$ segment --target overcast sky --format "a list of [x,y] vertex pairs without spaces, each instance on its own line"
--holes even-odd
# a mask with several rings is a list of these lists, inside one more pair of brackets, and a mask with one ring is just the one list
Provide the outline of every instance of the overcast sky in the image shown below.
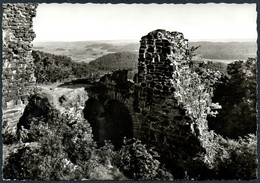
[[257,13],[256,12],[256,4],[187,4],[183,5],[165,4],[160,5],[158,4],[113,4],[56,4],[40,4],[37,9],[37,14],[34,20],[34,30],[36,34],[35,42],[50,41],[75,41],[98,40],[138,40],[149,32],[156,29],[165,29],[171,31],[178,31],[184,33],[184,37],[192,41],[210,40],[211,41],[248,41],[246,40],[256,41],[257,37],[256,22]]

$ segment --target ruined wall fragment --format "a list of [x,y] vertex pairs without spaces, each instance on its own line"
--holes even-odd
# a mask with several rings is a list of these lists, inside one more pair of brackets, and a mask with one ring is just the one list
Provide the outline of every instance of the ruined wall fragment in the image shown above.
[[25,103],[28,97],[32,91],[32,88],[35,84],[33,60],[31,53],[32,46],[32,42],[36,35],[35,34],[32,27],[33,25],[33,19],[36,15],[37,4],[32,4],[17,3],[13,4],[2,4],[3,12],[2,26],[3,32],[3,52],[2,65],[3,69],[2,76],[3,87],[2,92],[2,103],[4,109],[9,108]]
[[138,64],[138,82],[143,86],[160,89],[166,91],[174,90],[171,83],[170,79],[172,78],[172,74],[174,70],[174,66],[172,61],[169,55],[173,56],[172,58],[181,63],[183,61],[189,59],[188,40],[184,39],[183,34],[179,32],[171,32],[163,30],[158,29],[149,33],[141,38],[140,44]]

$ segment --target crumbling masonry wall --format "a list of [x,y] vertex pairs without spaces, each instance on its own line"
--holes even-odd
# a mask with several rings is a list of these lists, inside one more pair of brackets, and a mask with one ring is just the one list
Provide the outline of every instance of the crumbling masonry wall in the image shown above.
[[27,98],[32,91],[32,87],[35,85],[36,81],[34,76],[34,72],[33,59],[31,54],[32,50],[32,42],[35,37],[35,34],[32,27],[33,25],[33,19],[36,15],[37,4],[32,4],[16,3],[14,4],[2,4],[3,12],[2,26],[3,34],[3,48],[2,69],[3,67],[2,76],[3,87],[2,92],[2,104],[3,109],[9,109],[21,104],[26,103]]
[[174,97],[176,88],[172,82],[179,82],[173,78],[173,74],[176,68],[176,64],[183,67],[187,66],[187,62],[190,58],[190,51],[188,47],[188,40],[184,38],[182,33],[178,32],[171,32],[159,29],[151,32],[141,38],[140,44],[138,68],[138,79],[136,86],[134,101],[134,110],[136,110],[137,120],[135,123],[135,137],[139,138],[145,143],[154,146],[157,151],[161,154],[161,159],[174,173],[176,178],[183,178],[185,170],[189,172],[189,168],[192,168],[192,157],[203,150],[202,149],[198,140],[190,130],[191,119],[185,115],[185,111],[179,104],[175,96]]
[[[86,88],[90,97],[97,99],[100,103],[105,104],[111,100],[115,100],[119,101],[126,106],[132,119],[133,124],[132,128],[134,137],[139,139],[146,144],[155,147],[155,150],[160,153],[162,163],[172,170],[175,178],[184,178],[184,171],[189,171],[189,166],[192,170],[192,166],[193,159],[198,153],[202,151],[199,140],[193,134],[190,127],[191,119],[185,115],[185,110],[179,105],[177,100],[174,95],[175,88],[172,83],[172,76],[175,68],[173,62],[176,61],[180,64],[185,64],[189,56],[188,41],[184,39],[182,33],[174,32],[170,32],[162,30],[155,30],[142,38],[139,59],[138,81],[134,83],[125,79],[127,72],[123,71],[116,71],[112,74],[108,74],[101,78],[99,82],[92,85]],[[120,121],[117,123],[124,123],[124,121]],[[121,77],[114,77],[118,75]]]
[[158,29],[149,33],[141,38],[140,45],[138,64],[138,82],[143,86],[152,88],[156,88],[160,90],[169,91],[175,91],[171,84],[172,74],[174,70],[174,64],[169,56],[173,57],[176,61],[181,62],[188,59],[189,56],[188,41],[187,39],[184,39],[183,34],[179,32],[171,32],[163,30]]

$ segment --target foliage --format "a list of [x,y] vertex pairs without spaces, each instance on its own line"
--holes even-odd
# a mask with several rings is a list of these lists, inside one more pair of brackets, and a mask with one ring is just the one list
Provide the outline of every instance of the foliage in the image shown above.
[[[86,178],[85,166],[82,166],[82,162],[90,158],[92,149],[95,149],[95,144],[92,139],[91,129],[88,123],[73,117],[71,117],[66,114],[61,115],[56,109],[52,109],[48,115],[50,116],[49,120],[40,117],[31,119],[30,129],[22,129],[21,137],[24,141],[29,138],[35,142],[28,143],[21,143],[17,152],[12,152],[5,162],[3,171],[5,179],[17,179],[21,180],[26,179],[49,180],[70,180]],[[75,157],[76,155],[77,161],[73,162]],[[16,163],[12,163],[15,159]]]
[[5,120],[3,120],[2,125],[2,140],[3,144],[12,144],[16,142],[17,140],[15,133],[14,134],[13,129],[11,125]]
[[216,161],[214,169],[216,173],[216,178],[219,179],[241,179],[245,180],[256,179],[257,161],[257,139],[256,135],[250,134],[241,139],[241,137],[236,141],[228,139],[218,138],[219,139],[218,143],[221,143],[223,149],[222,149],[218,155],[218,159],[216,159]]
[[203,152],[196,157],[192,163],[192,171],[188,172],[190,178],[195,178],[195,180],[213,180],[211,179],[220,180],[251,180],[256,179],[257,163],[257,138],[254,134],[250,134],[241,139],[241,137],[237,140],[226,139],[219,135],[215,135],[214,141],[211,142],[213,146],[219,147],[215,149],[213,148],[207,153],[216,153],[213,165],[210,169],[207,163],[205,163],[205,155]]
[[140,140],[136,139],[124,139],[124,145],[121,149],[119,153],[119,166],[126,175],[136,180],[154,180],[159,178],[160,179],[172,180],[173,179],[172,175],[161,166],[159,161],[158,160],[159,154],[151,148],[148,148],[146,145],[142,144]]
[[[123,152],[126,154],[129,144],[125,144],[120,151],[115,151],[112,143],[107,143],[102,147],[98,148],[92,137],[92,133],[90,125],[83,117],[81,105],[79,102],[75,110],[67,110],[62,113],[53,107],[50,101],[50,110],[46,111],[48,114],[28,119],[30,124],[28,129],[22,127],[20,130],[20,141],[17,148],[12,151],[4,162],[3,171],[4,179],[33,180],[77,180],[86,179],[107,180],[130,179],[139,179],[149,178],[158,179],[170,174],[159,168],[159,161],[153,158],[158,154],[151,150],[146,150],[146,147],[138,141],[140,147],[144,154],[142,157],[136,156],[131,156],[131,162],[140,162],[135,166],[141,168],[148,174],[143,174],[138,176],[130,174],[126,176],[121,172],[125,170],[119,164],[119,160]],[[35,99],[30,102],[37,102]],[[150,169],[154,171],[149,173]],[[49,101],[51,99],[47,97]],[[130,166],[134,167],[134,164]]]
[[207,153],[212,149],[208,147],[211,147],[214,136],[214,133],[208,131],[208,124],[206,119],[208,115],[215,116],[218,112],[211,110],[214,108],[219,108],[221,107],[217,104],[212,103],[211,98],[213,95],[213,90],[212,86],[220,77],[220,73],[216,72],[212,75],[211,70],[205,70],[201,77],[195,72],[191,70],[189,66],[190,64],[188,60],[183,60],[180,62],[176,61],[172,55],[168,55],[169,59],[172,61],[175,68],[173,75],[172,83],[175,89],[174,95],[177,100],[179,105],[183,107],[186,111],[186,115],[192,120],[191,127],[192,132],[197,136],[200,141],[202,146],[206,151],[204,162],[212,166],[216,153],[214,150],[213,153]]
[[35,71],[35,75],[37,83],[51,83],[66,80],[66,79],[79,78],[89,77],[92,71],[87,63],[81,62],[73,62],[70,57],[57,55],[46,53],[39,51],[32,51],[32,54],[34,59]]
[[[204,119],[208,114],[213,116],[216,115],[216,112],[211,110],[214,108],[219,108],[218,104],[212,103],[211,98],[213,96],[213,92],[212,85],[215,84],[220,77],[221,76],[220,72],[215,72],[208,69],[201,70],[203,74],[199,75],[195,72],[191,70],[189,66],[190,64],[188,60],[183,60],[180,62],[176,61],[172,55],[167,56],[172,61],[174,66],[175,66],[175,70],[173,74],[172,84],[176,90],[174,93],[175,97],[180,105],[183,106],[186,111],[186,115],[190,117],[193,120],[199,119],[197,122],[199,123],[200,119],[199,118]],[[198,125],[203,125],[201,124],[195,124]]]
[[73,79],[78,78],[90,78],[94,80],[99,78],[106,73],[114,71],[120,69],[126,69],[130,71],[130,76],[131,80],[136,72],[137,74],[137,54],[129,52],[124,52],[114,53],[108,54],[88,63],[82,62],[74,62],[70,57],[41,52],[42,51],[33,51],[32,54],[34,59],[35,71],[35,75],[37,83],[50,83]]
[[[213,97],[213,85],[217,83],[221,76],[220,72],[207,69],[201,69],[202,73],[200,75],[194,71],[189,66],[192,64],[187,60],[181,60],[181,62],[176,61],[173,55],[167,55],[172,62],[176,69],[173,73],[173,78],[172,83],[176,90],[174,93],[175,97],[180,105],[186,110],[186,115],[192,120],[191,125],[191,129],[200,141],[201,145],[205,149],[205,153],[201,154],[200,160],[207,165],[209,169],[218,170],[216,173],[216,177],[229,179],[230,178],[237,178],[242,179],[255,178],[256,174],[256,157],[254,152],[256,152],[256,137],[253,135],[248,138],[243,139],[241,138],[237,141],[229,139],[225,139],[220,135],[217,134],[213,131],[209,130],[207,118],[209,116],[215,116],[218,112],[212,110],[222,108],[218,103],[213,103],[211,98]],[[242,69],[247,77],[242,76],[246,78],[250,77],[254,78],[254,67],[251,59],[250,63],[245,63]],[[228,68],[229,73],[237,73],[237,64],[231,67],[235,69]],[[222,172],[228,169],[234,172],[226,176]],[[248,171],[243,174],[243,168],[241,168],[242,163]],[[248,87],[248,91],[256,92],[246,84]],[[249,159],[249,163],[244,163],[245,159]],[[241,80],[243,77],[236,77]],[[252,69],[248,68],[250,65]],[[239,86],[238,82],[236,86]],[[226,123],[228,121],[222,121]],[[252,143],[248,143],[249,140]]]
[[69,160],[68,155],[65,150],[62,144],[62,134],[67,127],[63,124],[58,122],[55,124],[59,128],[53,128],[53,124],[46,124],[46,121],[42,121],[41,119],[34,119],[31,125],[31,130],[26,130],[23,134],[27,136],[29,132],[31,136],[34,136],[36,141],[32,143],[25,143],[20,144],[20,147],[17,152],[12,152],[5,162],[3,170],[4,178],[7,179],[31,180],[35,179],[40,180],[67,180],[80,179],[82,175],[78,173],[82,171],[81,167],[74,164]]
[[3,130],[5,131],[2,131],[2,136],[3,144],[11,144],[16,142],[17,140],[17,139],[14,133],[11,132],[7,130]]
[[201,76],[204,72],[205,74],[205,70],[218,71],[221,73],[221,76],[226,76],[227,74],[227,66],[228,64],[220,62],[210,61],[200,61],[192,60],[190,63],[190,68],[194,71],[199,75]]
[[130,78],[133,78],[134,73],[138,73],[137,72],[138,57],[137,54],[130,52],[120,52],[116,53],[112,53],[108,54],[96,59],[96,60],[89,62],[90,67],[99,70],[109,72],[111,72],[119,69],[124,70],[129,70],[131,75]]
[[215,118],[209,118],[209,127],[219,133],[226,137],[236,139],[240,136],[244,136],[250,133],[256,133],[256,85],[256,59],[249,59],[246,61],[237,61],[233,63],[229,64],[227,68],[228,76],[222,78],[222,82],[216,85],[215,88],[213,100],[219,102],[222,106],[222,110],[219,111],[219,115]]
[[90,179],[99,180],[108,180],[106,179],[113,180],[125,180],[127,179],[121,172],[115,163],[116,160],[117,162],[118,152],[114,150],[114,146],[110,143],[105,141],[105,145],[99,149],[97,147],[94,151],[91,156],[87,167],[88,171],[87,174]]

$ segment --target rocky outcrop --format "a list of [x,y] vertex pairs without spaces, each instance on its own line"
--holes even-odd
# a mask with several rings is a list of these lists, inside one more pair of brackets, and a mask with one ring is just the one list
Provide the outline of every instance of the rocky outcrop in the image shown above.
[[62,115],[67,116],[67,119],[72,119],[72,124],[67,124],[70,126],[75,123],[84,121],[87,125],[88,123],[84,118],[82,110],[83,110],[85,102],[88,98],[86,91],[82,88],[74,89],[62,88],[58,88],[54,89],[46,87],[37,87],[35,94],[30,96],[27,104],[24,111],[20,118],[16,128],[17,130],[17,135],[18,139],[22,138],[21,131],[25,130],[29,130],[32,122],[36,119],[39,121],[44,121],[49,123],[53,123],[53,114]]

